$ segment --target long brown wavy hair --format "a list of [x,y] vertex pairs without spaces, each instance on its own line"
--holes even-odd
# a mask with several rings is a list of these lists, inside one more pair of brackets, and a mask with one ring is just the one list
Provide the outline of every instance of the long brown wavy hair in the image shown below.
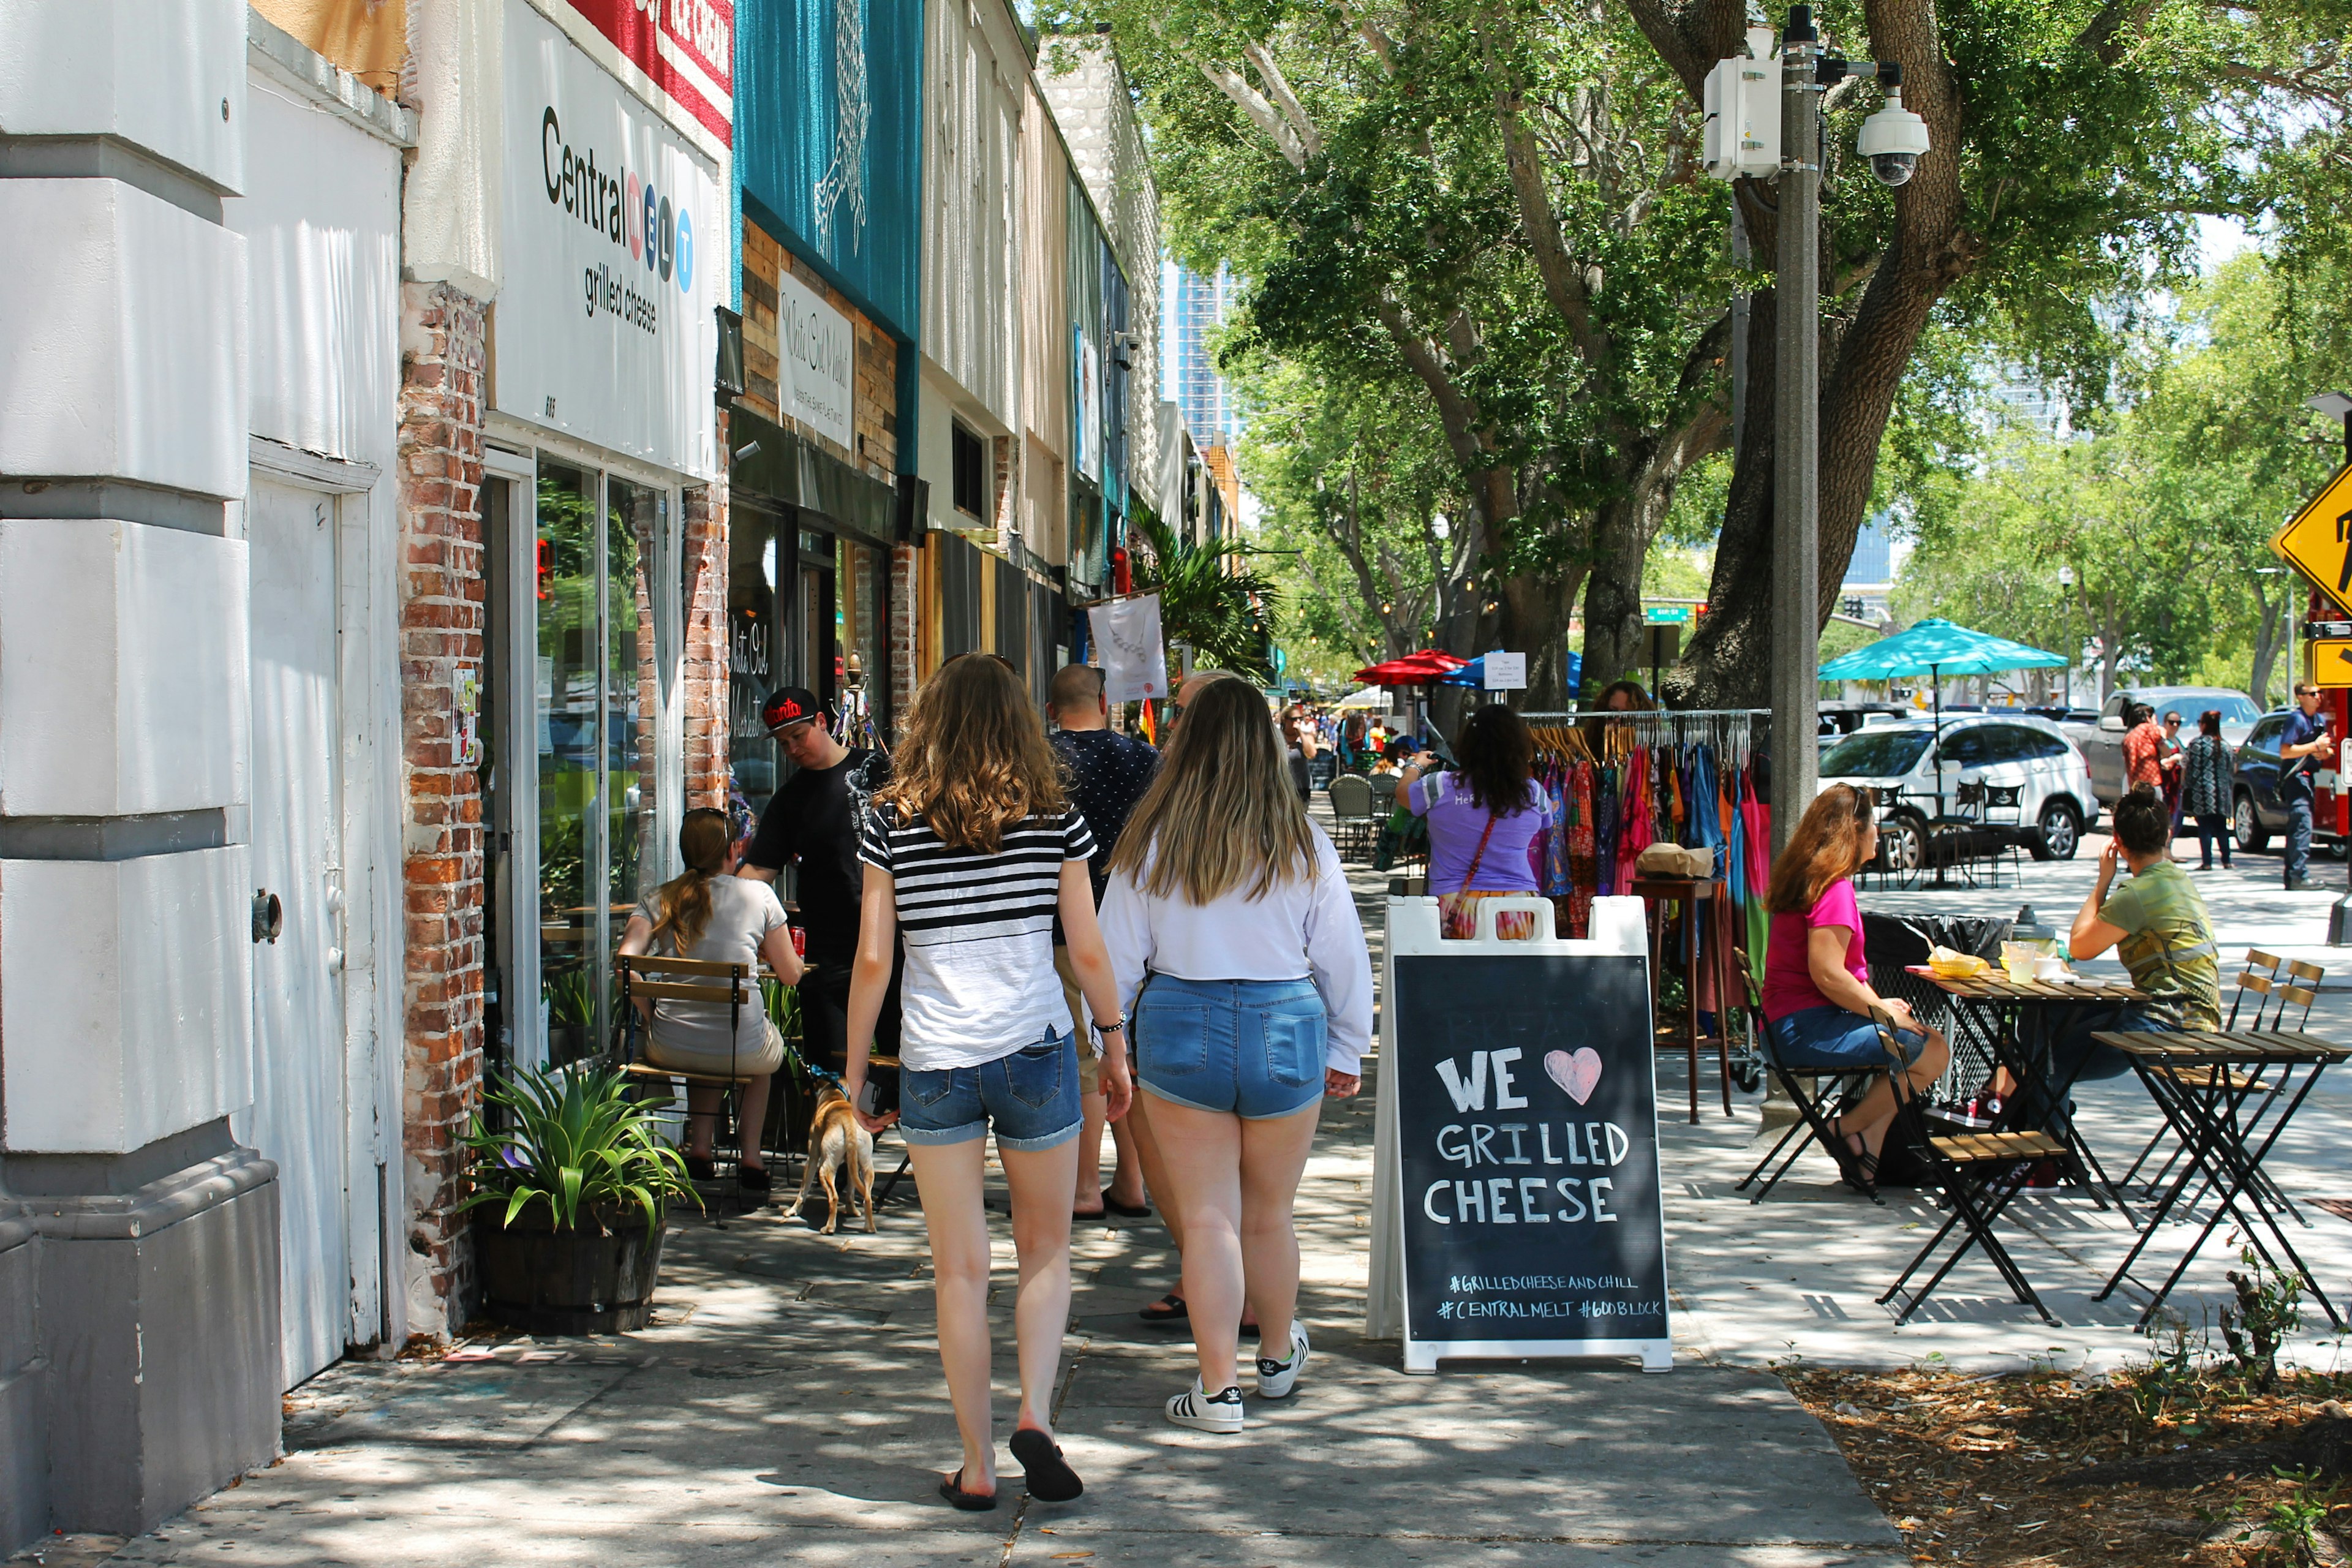
[[1874,824],[1875,801],[1870,790],[1837,784],[1824,790],[1806,811],[1785,849],[1773,865],[1765,900],[1771,913],[1807,913],[1834,882],[1852,876],[1864,862],[1864,846]]
[[657,917],[651,934],[652,943],[669,934],[678,954],[683,955],[702,937],[715,910],[709,882],[724,867],[730,844],[730,824],[727,812],[707,807],[688,810],[681,820],[678,841],[681,858],[688,869],[656,890],[655,907]]
[[1260,691],[1240,679],[1210,679],[1187,695],[1183,720],[1154,782],[1131,814],[1109,865],[1136,877],[1142,890],[1157,897],[1181,896],[1194,906],[1206,905],[1234,888],[1244,888],[1247,899],[1260,899],[1278,882],[1313,876],[1317,860],[1313,831],[1288,775],[1282,739]]
[[1055,816],[1068,808],[1056,755],[1047,742],[1037,710],[1011,666],[993,654],[967,653],[950,659],[919,689],[910,708],[905,733],[893,762],[893,778],[876,796],[876,802],[920,817],[948,847],[990,856],[1000,851],[1004,830],[1033,816]]
[[1498,703],[1478,709],[1460,731],[1455,746],[1462,781],[1467,784],[1472,805],[1505,816],[1527,805],[1534,756],[1533,739],[1517,712]]

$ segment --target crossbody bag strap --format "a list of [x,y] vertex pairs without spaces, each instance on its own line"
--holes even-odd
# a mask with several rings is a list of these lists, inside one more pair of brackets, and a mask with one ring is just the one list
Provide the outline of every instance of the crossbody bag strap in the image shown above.
[[1465,892],[1475,890],[1476,876],[1484,853],[1497,820],[1496,815],[1490,809],[1489,817],[1466,872],[1464,884],[1461,891]]

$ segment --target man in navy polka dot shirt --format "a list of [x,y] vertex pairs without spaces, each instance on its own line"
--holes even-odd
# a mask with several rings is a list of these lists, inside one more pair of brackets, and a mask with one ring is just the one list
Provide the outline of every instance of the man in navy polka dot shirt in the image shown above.
[[[1108,867],[1117,839],[1156,773],[1160,754],[1147,743],[1110,731],[1103,673],[1091,666],[1069,664],[1057,672],[1050,689],[1046,715],[1059,727],[1048,735],[1067,773],[1071,802],[1085,817],[1097,845],[1090,865],[1095,900],[1099,906],[1108,880]],[[1099,1185],[1100,1147],[1107,1109],[1096,1078],[1097,1061],[1082,1021],[1087,1016],[1056,923],[1055,961],[1081,1032],[1082,1126],[1074,1213],[1080,1218],[1097,1217],[1108,1211],[1137,1218],[1149,1213],[1140,1167],[1125,1121],[1112,1128],[1118,1152],[1116,1172],[1107,1193]]]

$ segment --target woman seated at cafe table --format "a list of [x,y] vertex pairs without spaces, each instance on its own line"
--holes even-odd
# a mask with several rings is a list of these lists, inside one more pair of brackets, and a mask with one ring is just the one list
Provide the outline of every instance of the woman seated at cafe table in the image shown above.
[[[1762,994],[1769,1047],[1781,1067],[1795,1071],[1894,1070],[1896,1066],[1869,1014],[1881,1008],[1895,1021],[1900,1068],[1913,1094],[1933,1085],[1949,1061],[1949,1047],[1939,1032],[1921,1026],[1906,1002],[1881,998],[1870,986],[1860,914],[1851,878],[1878,852],[1874,797],[1866,791],[1832,784],[1815,799],[1773,868],[1766,894],[1770,923]],[[1897,1106],[1894,1083],[1888,1076],[1833,1124],[1840,1142],[1832,1151],[1849,1186],[1871,1192],[1881,1150]]]

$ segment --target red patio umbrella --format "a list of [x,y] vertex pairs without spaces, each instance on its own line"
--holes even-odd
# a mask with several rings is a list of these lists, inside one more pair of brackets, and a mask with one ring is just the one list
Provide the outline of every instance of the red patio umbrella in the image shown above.
[[1358,684],[1388,687],[1416,686],[1433,683],[1446,674],[1465,665],[1469,661],[1433,647],[1357,670],[1352,678]]

